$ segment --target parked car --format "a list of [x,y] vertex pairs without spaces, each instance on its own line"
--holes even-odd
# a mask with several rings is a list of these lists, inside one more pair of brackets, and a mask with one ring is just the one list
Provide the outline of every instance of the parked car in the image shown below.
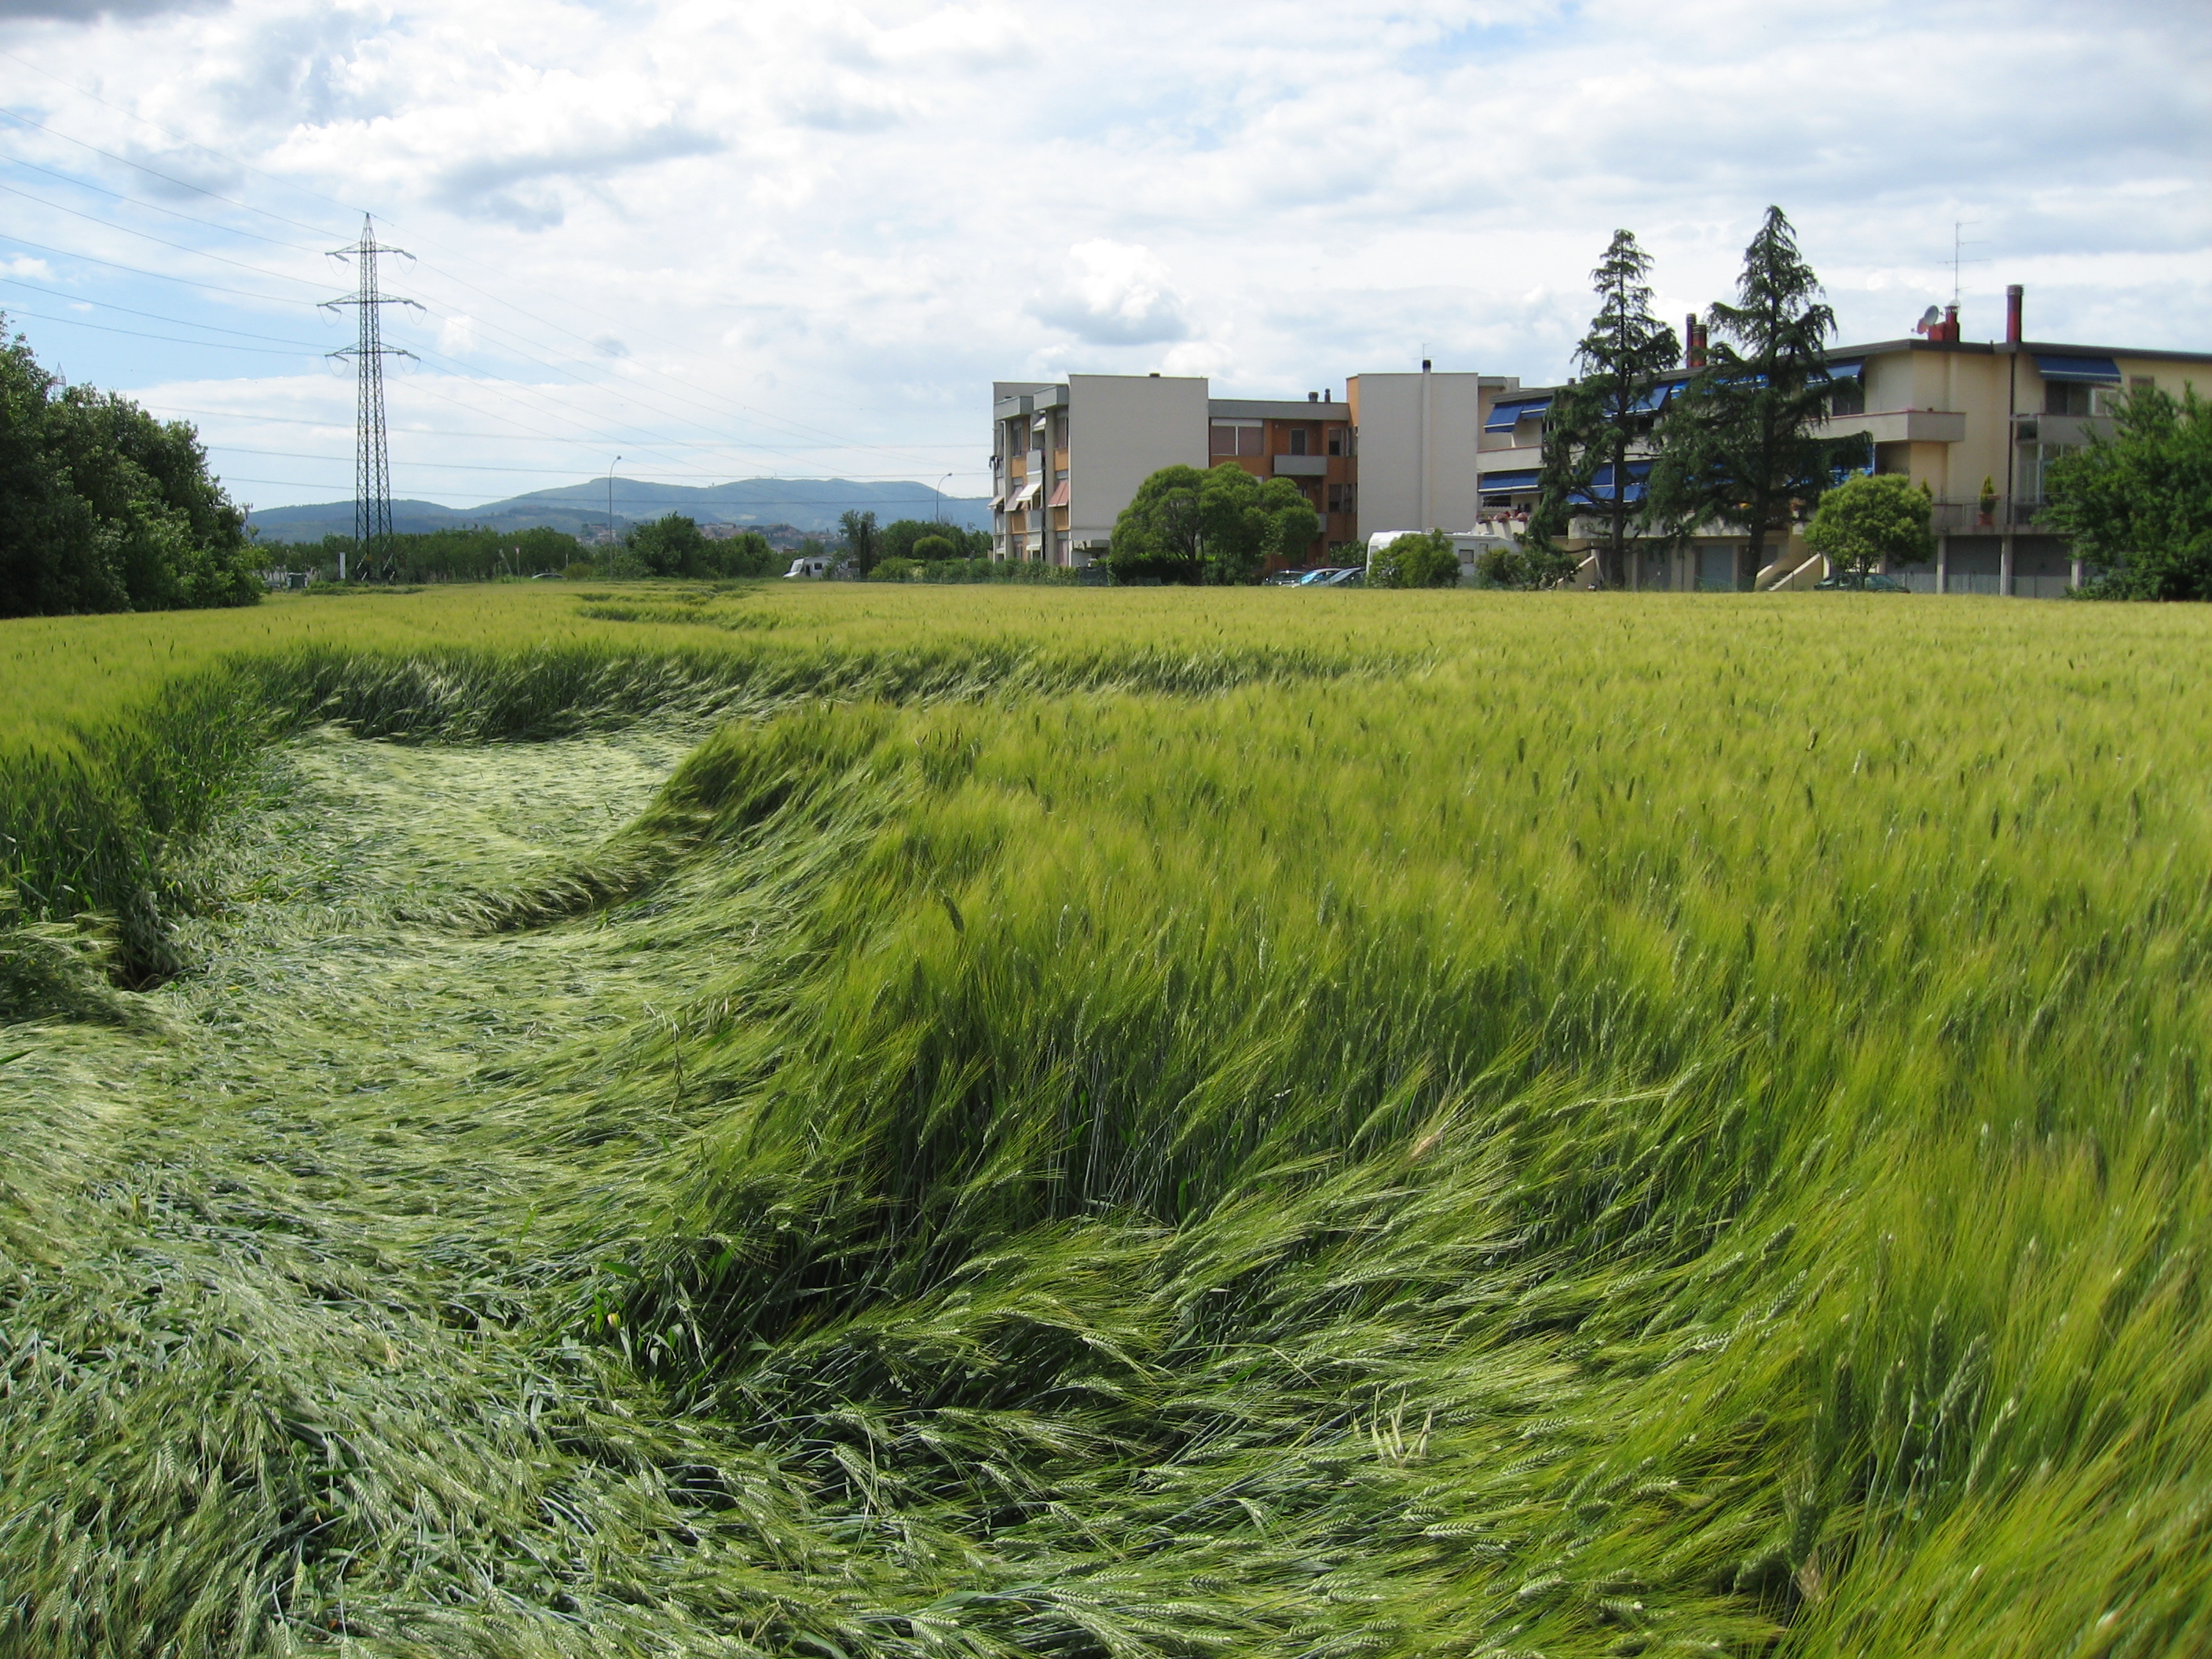
[[1298,585],[1315,586],[1345,586],[1363,585],[1364,571],[1360,566],[1319,568],[1305,575]]
[[1816,591],[1856,591],[1906,592],[1911,591],[1905,584],[1888,575],[1872,572],[1863,573],[1838,570],[1816,583]]
[[1261,586],[1298,586],[1314,573],[1306,569],[1290,569],[1271,574],[1264,578]]

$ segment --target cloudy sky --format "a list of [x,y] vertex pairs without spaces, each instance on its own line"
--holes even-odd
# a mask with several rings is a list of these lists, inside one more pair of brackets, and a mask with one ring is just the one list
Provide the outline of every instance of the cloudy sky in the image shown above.
[[2032,337],[2212,350],[2212,7],[2190,3],[1805,4],[1794,0],[1519,0],[1015,6],[786,0],[471,1],[0,0],[0,306],[49,365],[198,422],[238,497],[265,506],[349,496],[353,383],[325,354],[352,325],[317,302],[351,289],[353,268],[327,257],[374,213],[380,234],[413,252],[386,280],[423,307],[387,313],[387,339],[417,354],[391,380],[394,494],[462,506],[605,472],[692,483],[750,476],[909,477],[982,492],[990,379],[1156,370],[1213,376],[1218,395],[1295,395],[1419,362],[1541,381],[1560,375],[1590,307],[1586,274],[1615,226],[1632,228],[1656,258],[1660,312],[1672,319],[1727,293],[1744,243],[1770,201],[1789,211],[1852,340],[1894,337],[1952,291],[1954,235],[1967,337],[1997,332],[2005,283],[2027,283]]

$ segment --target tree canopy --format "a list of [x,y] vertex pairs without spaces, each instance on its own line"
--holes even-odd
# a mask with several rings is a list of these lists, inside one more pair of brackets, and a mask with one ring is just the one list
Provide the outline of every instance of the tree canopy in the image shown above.
[[2149,387],[2133,392],[2119,402],[2112,437],[2094,436],[2086,449],[2052,461],[2045,477],[2050,501],[2043,521],[2073,538],[2078,556],[2105,572],[2083,591],[2091,597],[2156,599],[2212,599],[2212,405],[2191,387],[2179,398]]
[[1717,302],[1709,308],[1706,327],[1716,338],[1708,363],[1671,402],[1659,428],[1657,456],[1649,482],[1653,514],[1678,535],[1717,520],[1747,532],[1748,568],[1737,571],[1737,586],[1748,586],[1765,561],[1769,538],[1786,535],[1795,512],[1818,501],[1839,460],[1860,453],[1856,440],[1840,447],[1814,434],[1827,414],[1830,389],[1824,349],[1836,325],[1817,277],[1799,251],[1793,228],[1779,207],[1770,207],[1760,228],[1746,250],[1735,304]]
[[40,366],[21,336],[0,344],[0,616],[171,609],[252,604],[264,592],[257,559],[244,534],[245,516],[210,472],[194,428],[184,422],[161,422],[126,398],[86,386],[69,386]]
[[1858,574],[1883,564],[1901,565],[1923,562],[1933,556],[1934,539],[1930,528],[1932,501],[1929,491],[1899,475],[1856,476],[1824,495],[1805,533],[1808,544],[1837,567]]
[[1398,535],[1376,551],[1370,559],[1365,584],[1371,586],[1413,588],[1456,586],[1461,575],[1460,560],[1450,536],[1439,530]]
[[1680,347],[1672,330],[1651,314],[1650,261],[1629,230],[1620,229],[1590,276],[1601,306],[1575,354],[1580,377],[1557,399],[1549,416],[1542,486],[1551,510],[1540,514],[1547,527],[1564,520],[1575,502],[1605,526],[1598,550],[1601,586],[1621,586],[1627,540],[1645,516],[1630,462],[1652,427],[1661,376],[1678,364]]
[[1117,580],[1152,579],[1182,583],[1233,584],[1253,580],[1270,558],[1295,556],[1319,534],[1320,520],[1310,503],[1287,478],[1260,480],[1231,461],[1206,470],[1180,465],[1162,469],[1146,479],[1115,522],[1107,562]]
[[[988,532],[972,531],[946,521],[902,519],[883,526],[879,532],[879,557],[931,561],[989,556],[991,539]],[[924,542],[936,541],[941,546],[924,550]]]
[[851,509],[841,514],[840,521],[844,550],[861,575],[866,576],[882,556],[881,536],[875,513],[871,510]]

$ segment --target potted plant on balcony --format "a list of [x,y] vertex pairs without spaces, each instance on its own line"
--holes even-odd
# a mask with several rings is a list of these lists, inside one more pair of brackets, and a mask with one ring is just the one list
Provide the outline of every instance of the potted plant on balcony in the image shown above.
[[1998,498],[1993,477],[1985,475],[1979,490],[1978,526],[1984,527],[1992,526]]

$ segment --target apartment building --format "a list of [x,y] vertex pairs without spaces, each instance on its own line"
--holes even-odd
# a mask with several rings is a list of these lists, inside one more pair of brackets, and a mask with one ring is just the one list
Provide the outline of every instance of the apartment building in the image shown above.
[[1347,402],[1362,462],[1356,539],[1364,544],[1376,532],[1472,527],[1480,515],[1479,453],[1482,432],[1496,402],[1518,392],[1518,379],[1460,372],[1438,374],[1425,359],[1419,372],[1357,374],[1347,382]]
[[1231,462],[1256,477],[1290,478],[1322,518],[1322,530],[1304,556],[1317,562],[1330,546],[1357,538],[1359,485],[1351,408],[1316,392],[1303,400],[1215,399],[1201,377],[1071,375],[1064,382],[994,382],[994,557],[1079,566],[1103,558],[1115,520],[1150,474],[1169,465],[1209,466]]
[[[2212,385],[2212,355],[2026,340],[2021,289],[2008,289],[2005,338],[1979,343],[1962,339],[1955,306],[1924,335],[1838,348],[1828,354],[1832,415],[1819,430],[1827,437],[1862,434],[1869,441],[1873,471],[1905,476],[1930,489],[1938,546],[1930,562],[1893,573],[1917,592],[2057,597],[2085,575],[2065,541],[2037,525],[2049,463],[2109,429],[2112,401],[2124,392],[2154,386],[2178,396],[2186,384]],[[1745,538],[1719,529],[1676,549],[1648,548],[1632,556],[1626,579],[1637,587],[1719,590],[1811,586],[1826,569],[1804,544],[1800,526],[1757,573],[1747,568]],[[1535,504],[1545,418],[1561,386],[1519,389],[1488,401],[1477,453],[1479,518],[1512,521]],[[1662,380],[1649,403],[1656,416],[1689,380],[1687,368]],[[1650,462],[1631,460],[1626,494],[1638,500]],[[1610,469],[1601,469],[1594,488],[1610,495]]]

